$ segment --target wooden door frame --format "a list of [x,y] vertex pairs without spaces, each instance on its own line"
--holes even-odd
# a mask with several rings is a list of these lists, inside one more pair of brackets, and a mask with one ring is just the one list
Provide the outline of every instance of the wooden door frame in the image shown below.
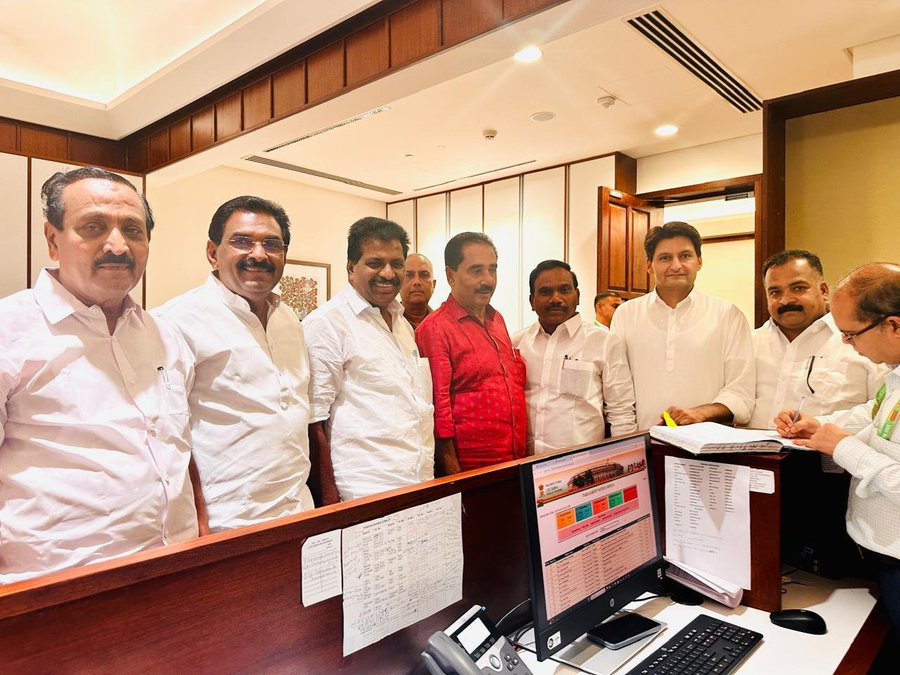
[[761,277],[762,264],[771,253],[767,253],[762,244],[765,239],[763,224],[763,174],[754,174],[709,182],[642,193],[634,196],[654,203],[661,207],[669,204],[726,196],[748,192],[753,192],[755,204],[754,225],[755,252],[754,259],[754,309],[755,325],[760,326],[768,317]]

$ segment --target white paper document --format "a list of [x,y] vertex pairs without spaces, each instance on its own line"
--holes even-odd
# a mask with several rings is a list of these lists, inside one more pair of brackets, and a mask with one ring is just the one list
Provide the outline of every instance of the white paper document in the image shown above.
[[749,467],[667,456],[665,460],[666,485],[665,489],[666,509],[666,556],[747,589],[751,583],[750,537]]
[[404,510],[385,517],[344,529],[342,539],[344,593],[343,598],[343,655],[348,655],[443,609],[462,598],[463,554],[461,528],[461,499],[459,493],[436,501]]
[[301,548],[301,597],[303,606],[306,607],[324,600],[341,594],[342,589],[341,570],[341,530],[332,531],[312,536],[304,541]]

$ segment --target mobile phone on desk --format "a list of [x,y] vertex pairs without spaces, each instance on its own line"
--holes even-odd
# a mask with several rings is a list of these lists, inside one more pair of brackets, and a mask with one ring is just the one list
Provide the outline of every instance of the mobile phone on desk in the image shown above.
[[616,650],[642,639],[654,635],[664,627],[661,623],[634,612],[623,612],[614,618],[597,625],[588,631],[586,635],[588,640],[609,649]]

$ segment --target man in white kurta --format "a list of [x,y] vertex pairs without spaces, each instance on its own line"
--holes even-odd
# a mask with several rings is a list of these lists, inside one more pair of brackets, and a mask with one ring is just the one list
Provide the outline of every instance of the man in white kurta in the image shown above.
[[827,311],[828,288],[824,281],[821,263],[816,255],[803,250],[787,250],[774,255],[763,264],[763,279],[770,319],[753,333],[756,375],[756,397],[754,411],[749,424],[753,428],[774,428],[774,418],[782,410],[796,407],[803,401],[802,410],[812,416],[825,415],[838,410],[844,410],[873,399],[889,368],[874,363],[856,353],[850,345],[844,343],[831,315]]
[[59,261],[59,269],[41,271],[34,287],[0,300],[0,583],[9,583],[51,571],[118,557],[195,537],[199,531],[189,473],[190,435],[186,390],[193,376],[192,359],[181,337],[146,313],[126,295],[144,274],[153,219],[133,187],[121,178],[99,169],[85,168],[54,176],[43,186],[47,203],[45,229],[52,258]]
[[314,507],[307,481],[310,471],[307,428],[309,415],[309,364],[299,317],[272,290],[282,276],[286,251],[282,245],[290,242],[290,224],[282,207],[258,197],[245,196],[230,200],[218,208],[210,223],[208,253],[213,269],[205,284],[172,300],[153,312],[164,320],[173,322],[186,339],[196,359],[196,377],[189,394],[194,453],[206,506],[210,532],[232,529],[299,513]]
[[623,342],[606,329],[583,323],[577,307],[580,298],[576,276],[566,262],[550,260],[538,264],[530,279],[530,303],[539,318],[537,322],[513,336],[513,343],[526,365],[526,400],[528,411],[528,454],[540,454],[563,448],[601,441],[605,435],[605,422],[609,421],[613,437],[635,431],[634,393]]
[[745,317],[735,306],[697,291],[693,284],[702,265],[699,233],[689,224],[677,222],[651,228],[645,241],[649,269],[655,281],[655,289],[646,295],[623,303],[614,314],[611,329],[624,341],[634,382],[638,428],[645,429],[660,422],[664,410],[680,425],[708,421],[748,423],[753,408],[755,377],[750,331]]
[[348,272],[350,285],[302,321],[311,363],[311,423],[318,423],[319,466],[324,503],[354,499],[434,478],[434,416],[430,370],[427,359],[420,358],[410,324],[403,317],[403,307],[396,299],[404,272],[404,263],[408,250],[408,236],[398,224],[378,218],[365,218],[353,224],[348,239]]

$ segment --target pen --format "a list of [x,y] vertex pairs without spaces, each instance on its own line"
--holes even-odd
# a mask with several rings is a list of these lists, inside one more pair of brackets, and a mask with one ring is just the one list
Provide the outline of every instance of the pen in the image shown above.
[[662,417],[667,427],[672,428],[677,428],[678,426],[676,422],[675,422],[667,411],[662,411]]
[[163,383],[166,389],[171,389],[169,379],[166,371],[163,366],[159,366],[157,369],[161,377]]
[[[791,428],[795,425],[799,419],[801,414],[802,407],[806,399],[805,395],[800,398],[797,408],[791,420]],[[791,433],[787,438],[792,438],[793,436]]]

